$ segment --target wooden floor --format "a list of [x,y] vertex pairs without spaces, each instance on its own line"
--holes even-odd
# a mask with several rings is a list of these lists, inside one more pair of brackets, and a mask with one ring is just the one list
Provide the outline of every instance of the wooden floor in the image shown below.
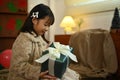
[[111,75],[113,76],[109,76],[106,78],[84,78],[80,80],[120,80],[120,77],[115,76],[117,75]]

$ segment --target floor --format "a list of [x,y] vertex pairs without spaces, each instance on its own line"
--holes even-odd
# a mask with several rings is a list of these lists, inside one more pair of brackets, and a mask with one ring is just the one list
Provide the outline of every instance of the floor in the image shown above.
[[120,80],[120,77],[119,77],[115,75],[111,75],[113,76],[109,76],[106,78],[84,78],[80,80]]

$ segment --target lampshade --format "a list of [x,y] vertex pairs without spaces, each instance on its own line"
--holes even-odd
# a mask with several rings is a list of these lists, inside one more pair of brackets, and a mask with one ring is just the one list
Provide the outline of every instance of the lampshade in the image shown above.
[[64,28],[65,27],[75,27],[75,23],[72,17],[70,16],[65,16],[62,21],[60,25],[60,26]]
[[75,23],[72,17],[70,16],[65,16],[62,21],[60,25],[60,27],[64,28],[64,31],[68,32],[66,31],[71,32],[72,32],[72,28],[75,27]]

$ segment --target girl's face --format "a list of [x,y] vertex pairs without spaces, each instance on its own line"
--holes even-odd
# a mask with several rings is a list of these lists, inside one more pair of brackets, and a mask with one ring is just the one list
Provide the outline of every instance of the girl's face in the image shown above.
[[32,19],[33,25],[34,30],[35,30],[38,35],[43,35],[47,30],[48,32],[48,30],[50,26],[50,21],[48,16],[42,19],[39,19],[39,20],[35,18]]

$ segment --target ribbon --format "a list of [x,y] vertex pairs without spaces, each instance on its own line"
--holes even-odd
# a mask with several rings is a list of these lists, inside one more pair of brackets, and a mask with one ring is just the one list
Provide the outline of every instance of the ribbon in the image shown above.
[[50,52],[46,54],[39,58],[40,59],[35,60],[36,62],[41,63],[42,63],[49,59],[56,60],[56,58],[60,58],[60,54],[62,54],[69,57],[70,59],[76,62],[77,62],[77,59],[75,55],[71,53],[72,49],[72,48],[67,45],[60,44],[59,42],[55,42],[53,43],[54,47],[49,47],[45,50],[48,50]]
[[48,62],[48,65],[50,65],[48,68],[50,74],[54,76],[55,76],[54,71],[55,61],[50,59]]
[[35,18],[39,18],[38,17],[39,12],[33,12],[31,17]]

